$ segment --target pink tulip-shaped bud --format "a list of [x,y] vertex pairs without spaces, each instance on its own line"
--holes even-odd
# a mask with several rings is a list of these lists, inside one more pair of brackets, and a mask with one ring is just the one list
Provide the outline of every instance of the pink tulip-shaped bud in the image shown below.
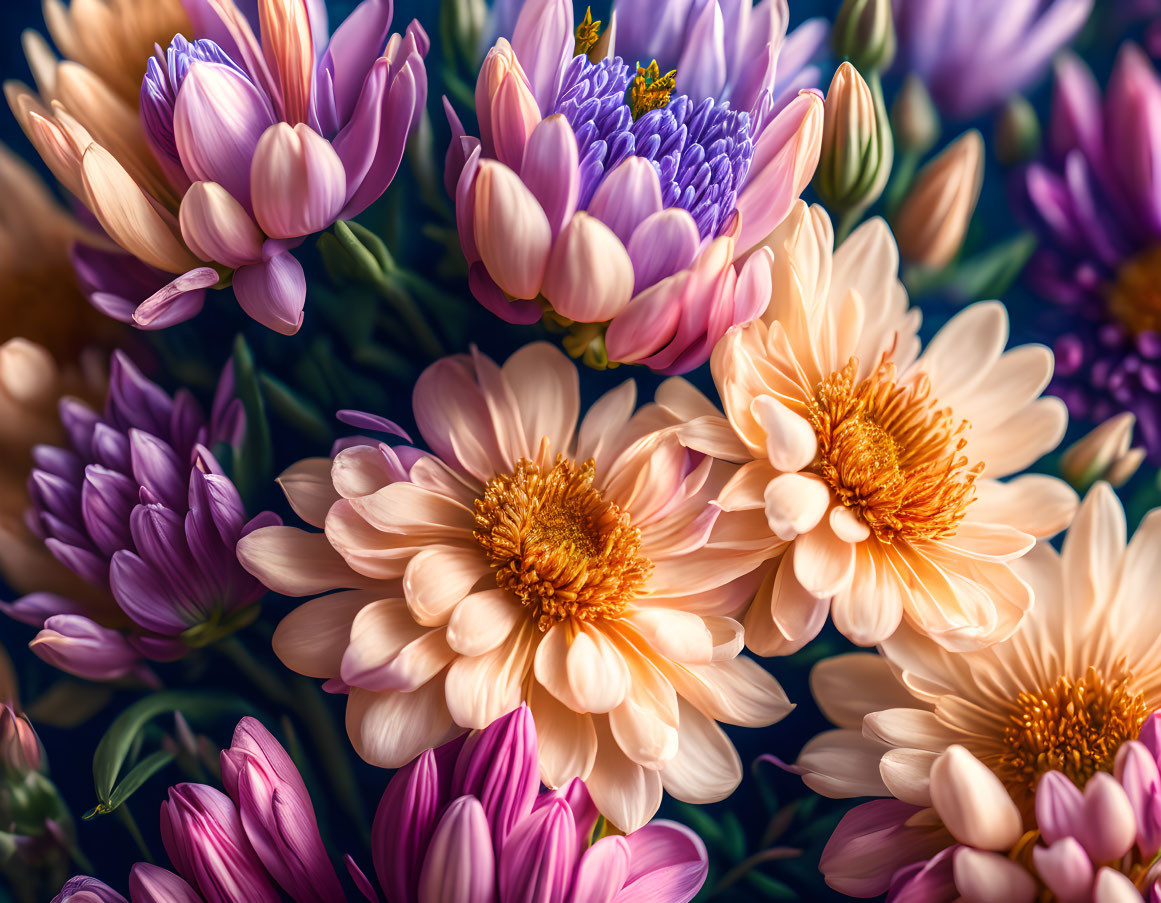
[[1027,870],[1002,854],[977,850],[969,847],[960,847],[955,853],[953,867],[956,886],[965,903],[991,903],[1002,900],[1012,903],[1033,903],[1036,897],[1037,884]]
[[508,70],[492,98],[491,119],[496,156],[498,160],[516,171],[520,169],[529,137],[541,120],[540,110],[528,84],[518,71]]
[[534,719],[526,704],[521,706],[467,739],[457,760],[452,786],[452,796],[469,794],[479,799],[484,808],[496,847],[501,848],[516,824],[531,811],[539,786],[538,747]]
[[491,120],[492,100],[510,72],[528,83],[527,77],[509,42],[502,37],[487,54],[481,66],[475,90],[475,103],[480,129],[480,138],[485,156],[494,157],[493,125]]
[[129,877],[129,887],[132,903],[202,903],[202,898],[187,882],[177,875],[165,869],[149,863],[142,862],[134,865]]
[[190,248],[200,259],[233,268],[261,261],[263,235],[243,206],[222,186],[214,182],[194,182],[183,199],[179,211],[179,222],[184,240]]
[[490,903],[495,899],[495,854],[484,809],[475,797],[465,796],[455,800],[448,806],[432,836],[418,885],[418,903],[442,903],[455,900]]
[[1103,772],[1097,772],[1086,784],[1084,794],[1084,828],[1078,838],[1095,862],[1106,862],[1121,857],[1132,847],[1136,838],[1136,822],[1134,810],[1124,789],[1113,776]]
[[451,797],[450,791],[455,758],[462,745],[462,739],[433,750],[427,750],[393,775],[377,809],[372,828],[372,847],[374,866],[380,883],[389,899],[414,900],[416,895],[425,854],[442,811]]
[[511,169],[494,160],[481,160],[472,188],[474,195],[474,242],[480,257],[496,285],[512,298],[531,299],[539,295],[551,244],[551,230],[546,214],[530,190]]
[[342,160],[329,142],[303,122],[292,127],[284,123],[278,123],[264,132],[256,146],[251,167],[251,194],[256,220],[267,236],[279,239],[295,238],[323,230],[333,223],[346,200],[346,176]]
[[946,750],[932,766],[930,788],[933,805],[945,825],[955,838],[966,845],[985,850],[1007,851],[1023,833],[1022,820],[1019,812],[1003,785],[991,770],[960,745],[953,745]]
[[583,211],[578,211],[556,239],[547,263],[542,292],[560,315],[579,322],[602,323],[621,313],[631,300],[634,283],[633,265],[624,244],[605,223]]
[[1135,417],[1132,412],[1125,411],[1106,420],[1065,450],[1060,459],[1060,473],[1080,492],[1084,492],[1097,480],[1104,480],[1115,487],[1120,486],[1133,476],[1145,458],[1146,453],[1144,447],[1131,447]]
[[174,115],[175,138],[181,161],[191,181],[210,181],[220,183],[244,206],[249,208],[250,198],[251,161],[261,136],[276,121],[268,99],[245,75],[236,69],[222,64],[196,61],[191,64],[177,96]]
[[1033,859],[1037,872],[1048,887],[1057,897],[1061,903],[1089,903],[1094,873],[1092,862],[1080,843],[1071,836],[1052,843],[1049,847],[1038,846],[1033,849]]
[[1128,876],[1114,868],[1105,866],[1098,871],[1094,884],[1092,899],[1094,903],[1138,903],[1143,899],[1139,890]]
[[18,713],[11,704],[4,704],[0,709],[0,765],[11,774],[18,775],[39,769],[41,762],[41,752],[40,743],[28,717]]
[[238,723],[230,748],[221,752],[222,783],[236,804],[244,831],[262,863],[278,883],[300,903],[325,903],[342,898],[342,890],[321,839],[311,800],[301,776],[286,751],[256,719],[247,716]]
[[521,820],[503,846],[500,859],[499,885],[501,899],[507,903],[534,903],[545,900],[563,900],[570,885],[577,860],[576,826],[571,809],[563,799],[557,798]]
[[167,854],[181,876],[200,892],[208,903],[236,903],[242,899],[251,903],[279,903],[281,895],[250,844],[237,809],[227,795],[205,785],[187,783],[173,786],[161,809],[161,835]]
[[1129,741],[1118,750],[1114,774],[1124,789],[1133,808],[1137,825],[1137,845],[1143,857],[1150,860],[1161,848],[1161,772],[1154,757],[1144,745],[1135,741]]
[[80,615],[61,614],[50,617],[44,623],[44,627],[28,645],[38,657],[61,670],[89,680],[106,681],[135,676],[151,683],[157,680],[144,664],[142,656],[121,633],[105,628],[88,618]]
[[1061,772],[1053,771],[1043,775],[1037,785],[1035,800],[1037,822],[1045,842],[1050,844],[1065,837],[1078,837],[1083,828],[1084,808],[1083,795],[1073,782]]

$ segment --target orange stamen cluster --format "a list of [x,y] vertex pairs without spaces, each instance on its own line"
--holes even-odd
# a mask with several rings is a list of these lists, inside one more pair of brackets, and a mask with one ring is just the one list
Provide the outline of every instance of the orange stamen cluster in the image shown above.
[[676,87],[676,70],[672,70],[662,76],[657,62],[653,60],[648,66],[637,65],[637,74],[630,85],[628,101],[633,120],[636,120],[650,111],[663,108],[668,105],[672,93]]
[[1116,317],[1135,333],[1161,331],[1161,245],[1146,251],[1124,263],[1120,268],[1117,279],[1108,289],[1109,308]]
[[936,409],[925,375],[905,386],[897,385],[895,364],[883,361],[871,375],[856,383],[858,360],[852,357],[846,366],[822,381],[806,412],[818,438],[819,460],[814,469],[833,489],[839,501],[857,514],[880,540],[889,543],[938,539],[953,535],[975,495],[974,483],[984,465],[969,466],[964,454],[966,422],[954,423],[950,409]]
[[588,7],[583,20],[576,26],[574,36],[574,56],[588,53],[596,44],[600,36],[601,20],[593,21],[591,7]]
[[1121,660],[1105,675],[1091,666],[1079,680],[1061,676],[1048,690],[1019,693],[1003,735],[1004,753],[998,756],[994,769],[1016,798],[1030,804],[1040,777],[1048,771],[1059,770],[1081,787],[1097,771],[1112,772],[1117,751],[1123,743],[1137,737],[1148,713],[1143,694],[1133,690],[1132,677]]
[[579,465],[558,455],[551,468],[522,458],[511,473],[500,475],[487,482],[483,497],[475,501],[476,538],[495,569],[497,586],[513,593],[530,612],[541,632],[568,618],[591,620],[618,617],[643,587],[653,565],[641,552],[641,532],[631,524],[628,514],[607,499],[592,484],[596,466],[591,459]]

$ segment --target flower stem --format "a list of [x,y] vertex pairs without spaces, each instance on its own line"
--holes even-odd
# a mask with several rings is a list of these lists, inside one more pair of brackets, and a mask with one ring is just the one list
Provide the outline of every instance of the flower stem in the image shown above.
[[146,862],[152,864],[154,860],[141,832],[130,810],[128,803],[124,803],[115,810],[118,816],[130,834]]

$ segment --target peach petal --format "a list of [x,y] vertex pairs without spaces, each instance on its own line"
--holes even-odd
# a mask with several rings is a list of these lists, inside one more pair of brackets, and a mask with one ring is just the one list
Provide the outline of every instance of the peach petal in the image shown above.
[[633,267],[625,247],[609,227],[584,211],[578,211],[564,228],[554,243],[544,272],[542,292],[557,314],[579,322],[596,323],[609,321],[628,306],[633,291]]

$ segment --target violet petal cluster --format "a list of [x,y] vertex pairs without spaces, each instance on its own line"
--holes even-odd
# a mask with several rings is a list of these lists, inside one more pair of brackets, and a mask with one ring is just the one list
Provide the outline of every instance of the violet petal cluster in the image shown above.
[[536,898],[572,903],[689,902],[703,884],[708,870],[705,847],[692,831],[674,822],[655,821],[626,836],[606,836],[589,845],[599,816],[582,781],[575,779],[557,791],[539,791],[537,739],[533,717],[524,705],[481,731],[425,752],[394,775],[378,808],[373,827],[374,868],[384,894],[394,903],[424,903],[435,900],[470,900],[476,903],[519,903]]
[[198,40],[180,35],[148,61],[139,106],[145,137],[168,181],[167,193],[178,200],[177,223],[183,248],[204,263],[172,277],[143,261],[126,269],[124,259],[86,246],[77,251],[75,263],[90,300],[106,314],[144,328],[162,328],[189,319],[202,309],[207,288],[229,279],[239,303],[249,316],[280,333],[295,334],[302,324],[307,282],[301,265],[290,252],[308,236],[359,213],[381,196],[396,174],[409,135],[421,118],[428,90],[423,60],[430,43],[421,26],[414,20],[403,35],[391,34],[391,0],[365,0],[338,28],[328,43],[319,41],[319,17],[305,0],[259,4],[260,38],[235,3],[186,3]]
[[971,119],[993,109],[1009,97],[1034,85],[1046,72],[1053,57],[1075,37],[1089,18],[1094,0],[977,0],[968,4],[955,0],[892,0],[898,44],[897,68],[920,75],[941,112],[955,119]]
[[1096,424],[1126,409],[1135,415],[1151,462],[1161,462],[1161,319],[1157,314],[1157,284],[1161,276],[1161,174],[1147,162],[1161,153],[1161,80],[1142,49],[1129,43],[1122,48],[1102,99],[1100,87],[1080,58],[1068,55],[1059,61],[1046,158],[1027,166],[1019,183],[1019,197],[1043,241],[1024,272],[1030,286],[1055,303],[1048,315],[1058,338],[1054,347],[1056,367],[1051,390],[1065,400],[1075,418]]
[[28,486],[32,503],[25,520],[60,562],[99,591],[93,599],[68,599],[48,593],[33,593],[2,607],[10,616],[42,629],[30,646],[40,657],[59,668],[92,680],[109,680],[131,675],[151,679],[143,659],[167,661],[181,657],[190,646],[204,645],[252,618],[265,589],[236,562],[235,547],[239,539],[256,528],[281,522],[269,511],[247,521],[241,495],[209,450],[215,443],[239,444],[245,429],[244,408],[234,396],[232,365],[225,367],[208,420],[187,389],[172,397],[144,376],[121,351],[112,357],[109,394],[103,414],[72,398],[62,399],[61,420],[69,440],[69,447],[36,446]]

